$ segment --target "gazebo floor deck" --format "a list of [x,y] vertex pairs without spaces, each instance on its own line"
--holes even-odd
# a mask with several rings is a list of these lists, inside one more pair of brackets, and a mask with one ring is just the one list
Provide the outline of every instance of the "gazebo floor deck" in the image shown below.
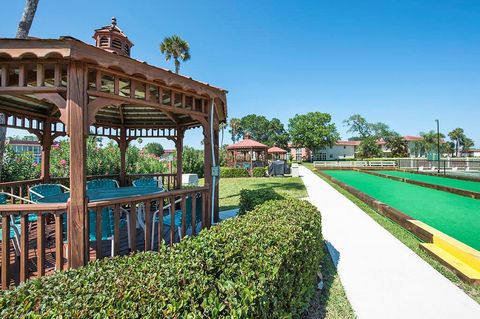
[[[55,260],[56,256],[55,252],[54,229],[55,224],[46,224],[46,246],[44,263],[45,269],[45,274],[48,275],[55,273]],[[36,223],[32,223],[29,235],[28,279],[38,277],[37,266],[37,251],[36,242],[37,234]],[[10,245],[10,264],[11,284],[15,286],[19,284],[19,278],[20,262],[19,257],[15,256],[15,252],[12,242]],[[119,255],[127,255],[131,252],[128,246],[127,226],[120,227]],[[144,251],[145,235],[141,228],[137,228],[136,237],[136,252]],[[107,258],[111,256],[111,250],[112,246],[110,240],[102,240],[102,258]],[[90,241],[90,250],[89,248],[90,261],[96,260],[96,253],[95,249],[96,245],[96,241]],[[158,250],[158,241],[157,228],[152,233],[154,237],[154,244],[153,251]],[[168,225],[164,229],[164,239],[168,245],[170,235]],[[67,269],[67,260],[64,256],[64,269]],[[66,243],[63,246],[63,253],[66,257]],[[0,256],[3,254],[0,247]],[[179,236],[177,231],[174,236]]]

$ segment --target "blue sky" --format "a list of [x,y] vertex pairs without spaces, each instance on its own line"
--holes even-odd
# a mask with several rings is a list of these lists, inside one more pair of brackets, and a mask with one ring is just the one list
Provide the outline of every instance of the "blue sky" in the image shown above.
[[[279,118],[286,126],[289,119],[297,113],[316,111],[331,113],[343,138],[348,137],[342,121],[351,114],[360,113],[370,121],[387,123],[401,134],[412,135],[435,128],[434,119],[439,118],[443,133],[460,126],[480,147],[480,1],[414,1],[410,0],[354,1],[253,1],[248,0],[236,1],[73,1],[41,0],[30,35],[45,38],[56,38],[62,35],[70,35],[92,44],[93,29],[109,24],[111,16],[117,16],[118,24],[135,44],[132,50],[132,57],[163,67],[173,68],[172,63],[166,63],[159,51],[159,44],[166,35],[178,34],[190,43],[192,59],[182,66],[181,73],[229,90],[228,99],[229,117],[240,117],[251,113]],[[0,37],[13,37],[23,8],[24,0],[3,2],[0,14]],[[200,148],[200,132],[188,132],[185,143]],[[225,143],[230,141],[228,132],[225,137]]]

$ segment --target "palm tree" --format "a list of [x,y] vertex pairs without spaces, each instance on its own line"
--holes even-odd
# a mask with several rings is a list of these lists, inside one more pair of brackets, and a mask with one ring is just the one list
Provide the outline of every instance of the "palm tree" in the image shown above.
[[185,61],[190,60],[189,44],[183,39],[176,35],[172,35],[171,37],[166,37],[160,45],[160,49],[161,53],[165,55],[166,62],[173,58],[175,63],[175,71],[178,75],[180,68],[180,60]]
[[455,142],[455,156],[458,157],[459,155],[459,147],[462,141],[465,137],[464,130],[461,128],[457,128],[448,133],[448,135],[451,140]]
[[237,118],[231,118],[230,123],[230,131],[233,143],[235,143],[237,138],[237,136],[241,127],[241,120]]
[[[17,29],[16,37],[22,39],[28,38],[29,31],[31,27],[36,11],[39,0],[26,0],[23,13]],[[5,149],[6,131],[5,123],[6,119],[4,113],[0,113],[0,159],[3,159]],[[0,174],[3,167],[3,162],[4,161],[0,160]]]
[[25,39],[28,37],[29,31],[33,21],[35,15],[39,0],[26,0],[25,6],[24,9],[21,20],[19,23],[16,35],[16,37],[21,39]]

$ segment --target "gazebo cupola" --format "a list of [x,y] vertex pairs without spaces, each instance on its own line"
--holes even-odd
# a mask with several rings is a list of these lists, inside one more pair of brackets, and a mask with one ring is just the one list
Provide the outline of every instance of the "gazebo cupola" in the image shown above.
[[111,25],[100,28],[95,30],[93,37],[96,42],[96,46],[110,52],[125,56],[131,57],[130,56],[131,47],[134,45],[117,25],[117,21],[115,17],[112,17]]

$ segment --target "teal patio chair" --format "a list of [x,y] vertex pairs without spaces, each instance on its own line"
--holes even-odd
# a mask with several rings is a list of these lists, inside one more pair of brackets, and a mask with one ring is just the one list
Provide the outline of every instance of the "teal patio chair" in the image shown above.
[[119,188],[119,182],[114,179],[96,179],[88,181],[87,182],[87,190],[98,189],[106,189]]
[[[14,223],[12,218],[10,218],[10,230],[9,239],[12,241],[16,257],[20,256],[20,230],[19,225]],[[3,232],[2,228],[0,227],[0,238],[2,238]],[[0,225],[1,226],[1,222]]]
[[144,177],[146,178],[141,178],[133,180],[132,185],[135,187],[159,187],[163,186],[158,184],[162,184],[158,182],[155,178],[151,177]]
[[39,184],[29,188],[29,196],[31,201],[37,204],[39,200],[46,197],[59,194],[70,191],[70,189],[60,184]]
[[[163,223],[164,225],[169,227],[175,227],[178,231],[179,237],[181,233],[182,219],[182,210],[180,209],[176,210],[174,216],[174,221],[172,226],[170,210],[172,207],[171,203],[163,207],[165,214],[164,212]],[[192,197],[187,195],[186,200],[186,225],[187,231],[191,226],[193,217],[192,208]],[[196,196],[196,213],[195,217],[196,225],[201,224],[202,214],[202,196]],[[145,231],[145,215],[143,210],[141,213],[137,214],[138,222],[141,228]],[[159,210],[156,210],[152,215],[154,225],[159,222]],[[154,246],[154,237],[152,233],[151,244],[151,250]],[[181,199],[178,199],[174,204],[173,208],[175,208],[175,204],[181,203]],[[163,236],[163,234],[158,234],[158,236]],[[156,227],[151,228],[156,230]]]
[[[12,240],[16,256],[20,256],[20,217],[11,215],[9,219],[10,221],[10,230],[9,239]],[[6,205],[9,197],[18,199],[25,202],[29,203],[33,203],[33,202],[18,196],[8,193],[4,192],[0,192],[0,205]],[[28,222],[36,221],[38,217],[34,214],[28,214]],[[0,239],[3,232],[0,226]]]

